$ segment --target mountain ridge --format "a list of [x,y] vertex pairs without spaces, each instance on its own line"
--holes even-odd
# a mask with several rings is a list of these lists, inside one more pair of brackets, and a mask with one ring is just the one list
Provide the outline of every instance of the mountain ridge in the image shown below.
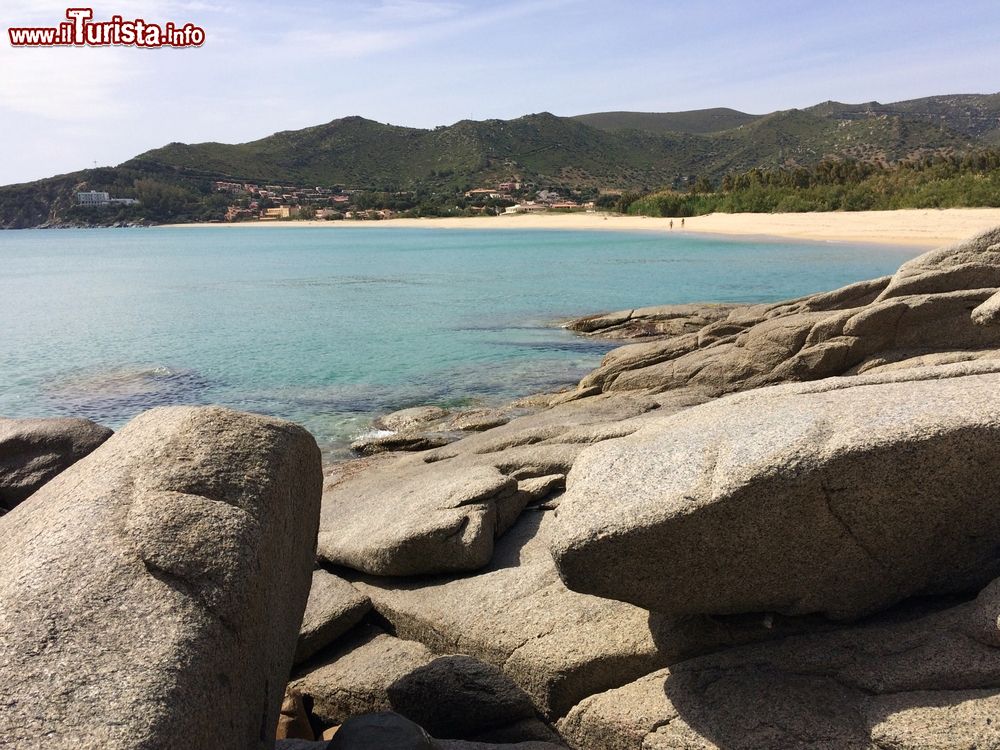
[[60,222],[71,208],[77,189],[105,190],[128,198],[136,194],[138,181],[162,183],[188,193],[191,200],[213,205],[198,218],[215,216],[222,202],[212,195],[211,184],[217,180],[390,192],[406,191],[437,196],[461,195],[463,191],[511,180],[547,188],[588,193],[631,191],[644,192],[690,184],[697,176],[715,182],[727,174],[758,168],[813,165],[825,158],[896,161],[928,152],[959,152],[1000,143],[1000,95],[944,95],[891,103],[848,104],[828,101],[809,107],[754,115],[724,108],[668,113],[605,112],[565,117],[542,111],[507,120],[464,120],[430,129],[387,124],[355,115],[296,130],[285,130],[242,144],[174,142],[142,153],[114,167],[79,171],[20,185],[0,187],[0,227],[18,227]]

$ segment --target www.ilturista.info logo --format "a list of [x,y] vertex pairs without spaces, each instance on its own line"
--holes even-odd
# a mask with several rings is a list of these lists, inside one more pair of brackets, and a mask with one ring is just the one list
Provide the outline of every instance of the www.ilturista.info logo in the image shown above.
[[130,46],[148,48],[171,47],[176,48],[201,46],[205,41],[205,30],[191,23],[179,24],[168,22],[162,24],[148,23],[142,19],[124,20],[122,16],[115,15],[108,21],[94,22],[92,8],[70,8],[65,11],[67,20],[54,27],[10,27],[8,32],[11,45],[15,47],[94,46]]

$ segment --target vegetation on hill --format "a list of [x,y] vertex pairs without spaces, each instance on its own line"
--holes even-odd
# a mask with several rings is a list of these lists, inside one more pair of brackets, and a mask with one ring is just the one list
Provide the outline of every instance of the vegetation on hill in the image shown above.
[[[755,169],[777,173],[813,168],[825,161],[846,160],[873,164],[914,162],[934,154],[949,157],[1000,144],[1000,94],[933,97],[885,105],[874,103],[855,105],[827,102],[805,110],[791,110],[760,116],[724,109],[676,113],[596,113],[567,119],[543,112],[510,120],[464,121],[430,130],[395,126],[352,116],[298,131],[284,131],[246,144],[171,144],[139,155],[117,167],[88,170],[0,189],[0,227],[131,222],[222,220],[228,200],[212,188],[214,180],[324,188],[378,197],[426,216],[467,210],[464,192],[513,180],[534,189],[593,195],[631,193],[686,194],[699,178],[720,186],[724,177]],[[83,190],[107,191],[115,196],[139,198],[139,206],[95,208],[76,207],[75,192]],[[983,201],[978,185],[957,183],[949,191],[952,200],[968,186],[971,200]],[[803,205],[825,204],[811,193],[802,195]]]
[[726,108],[709,109],[667,113],[637,112],[624,111],[593,113],[574,116],[573,119],[595,128],[608,131],[631,130],[639,130],[654,133],[677,133],[700,134],[715,133],[745,125],[762,116]]
[[878,210],[909,208],[1000,207],[1000,150],[983,149],[961,155],[934,155],[892,163],[849,160],[825,160],[811,168],[754,169],[724,176],[716,188],[707,178],[698,179],[687,192],[670,190],[639,196],[624,196],[617,207],[628,214],[670,217],[696,216],[715,212],[786,212]]

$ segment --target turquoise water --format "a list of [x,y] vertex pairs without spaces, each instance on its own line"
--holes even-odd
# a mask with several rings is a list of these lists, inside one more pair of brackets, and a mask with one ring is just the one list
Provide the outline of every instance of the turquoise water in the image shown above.
[[167,403],[214,403],[286,417],[306,425],[333,456],[341,452],[346,441],[368,429],[372,415],[416,404],[466,405],[492,403],[574,382],[611,348],[558,329],[558,320],[600,311],[687,301],[766,301],[793,297],[892,272],[913,250],[808,242],[753,242],[679,234],[513,230],[509,231],[378,228],[246,228],[0,231],[0,414],[11,416],[83,415],[116,428],[145,408]]

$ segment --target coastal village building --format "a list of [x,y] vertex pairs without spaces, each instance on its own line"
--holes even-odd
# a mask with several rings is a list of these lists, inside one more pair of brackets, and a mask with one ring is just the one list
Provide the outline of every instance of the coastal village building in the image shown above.
[[86,206],[100,206],[109,204],[110,197],[108,192],[96,191],[93,190],[77,193],[78,204]]
[[260,215],[261,220],[273,220],[293,218],[298,217],[300,210],[300,206],[286,205],[274,207],[265,209]]
[[536,213],[548,210],[549,206],[545,204],[528,201],[530,202],[520,203],[506,208],[504,212],[512,214],[521,213]]
[[112,205],[135,205],[139,203],[138,199],[130,198],[118,198],[110,197],[109,193],[105,191],[91,191],[77,192],[77,197],[78,205],[92,207],[100,207]]
[[250,208],[241,208],[237,206],[229,206],[225,215],[225,220],[229,222],[240,220],[244,220],[256,218],[258,217],[258,213]]
[[466,198],[499,198],[499,192],[495,189],[483,188],[469,190],[464,194]]

